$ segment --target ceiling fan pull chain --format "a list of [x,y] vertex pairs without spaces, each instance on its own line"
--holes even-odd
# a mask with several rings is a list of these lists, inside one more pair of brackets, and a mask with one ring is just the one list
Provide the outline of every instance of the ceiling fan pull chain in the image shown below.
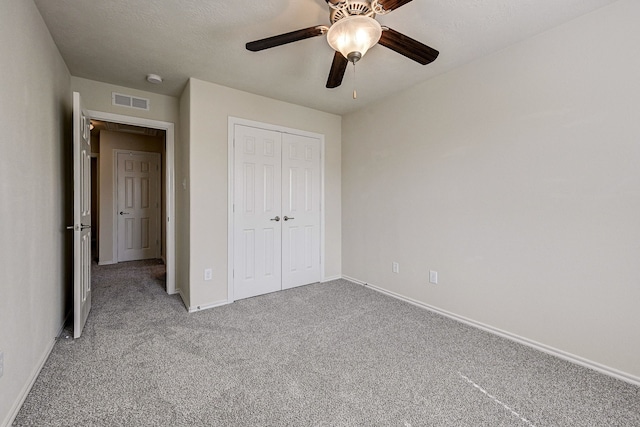
[[353,62],[353,98],[354,100],[357,99],[356,84],[356,64],[357,63]]

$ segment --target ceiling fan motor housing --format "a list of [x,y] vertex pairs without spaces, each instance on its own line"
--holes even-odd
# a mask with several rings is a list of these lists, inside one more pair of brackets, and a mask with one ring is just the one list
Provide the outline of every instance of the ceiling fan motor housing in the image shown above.
[[332,24],[348,16],[357,16],[359,15],[374,18],[376,14],[372,6],[371,1],[365,0],[347,0],[334,3],[330,1],[328,3],[331,9],[330,14],[330,20]]

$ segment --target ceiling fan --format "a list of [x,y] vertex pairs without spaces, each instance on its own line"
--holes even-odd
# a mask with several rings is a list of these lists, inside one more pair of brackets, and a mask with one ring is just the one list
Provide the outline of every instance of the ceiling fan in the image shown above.
[[282,34],[246,43],[246,49],[255,52],[290,43],[326,34],[328,43],[336,51],[326,85],[327,88],[335,88],[341,85],[348,62],[355,63],[362,58],[368,49],[378,43],[423,65],[433,62],[439,55],[438,51],[426,45],[385,26],[381,26],[375,18],[376,15],[382,15],[390,12],[408,3],[413,0],[325,0],[330,8],[330,27],[319,25]]

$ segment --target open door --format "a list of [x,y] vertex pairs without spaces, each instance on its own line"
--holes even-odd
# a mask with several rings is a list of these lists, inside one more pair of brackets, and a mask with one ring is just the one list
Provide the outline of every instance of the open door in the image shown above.
[[73,252],[74,312],[74,338],[80,337],[91,307],[91,173],[90,140],[90,128],[89,118],[82,108],[79,92],[73,92],[73,173],[74,197]]

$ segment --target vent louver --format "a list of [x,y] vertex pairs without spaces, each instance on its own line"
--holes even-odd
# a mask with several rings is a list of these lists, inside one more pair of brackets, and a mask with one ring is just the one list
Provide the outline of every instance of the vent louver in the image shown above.
[[125,107],[144,110],[149,111],[150,100],[149,99],[137,97],[129,95],[112,92],[112,105]]

